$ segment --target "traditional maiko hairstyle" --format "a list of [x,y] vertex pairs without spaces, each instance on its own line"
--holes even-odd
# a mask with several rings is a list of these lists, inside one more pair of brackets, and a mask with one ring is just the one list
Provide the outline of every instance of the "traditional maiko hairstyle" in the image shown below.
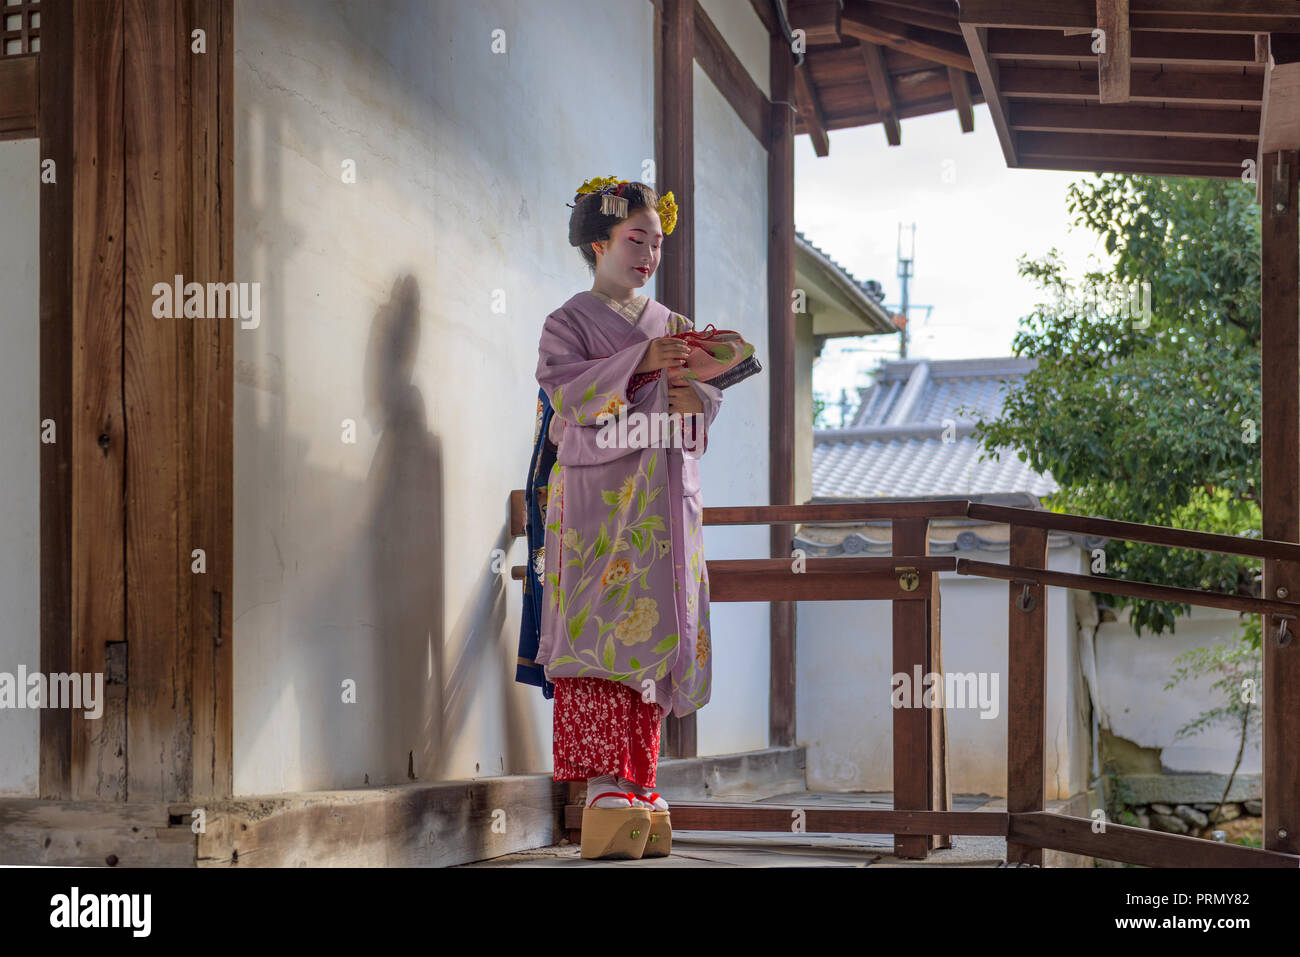
[[650,186],[640,182],[619,180],[612,177],[590,179],[580,187],[574,197],[569,227],[569,243],[577,247],[590,270],[595,271],[596,257],[591,242],[609,240],[613,227],[628,218],[634,210],[644,208],[653,209],[659,214],[665,235],[671,234],[676,224],[677,209],[671,190],[661,198]]

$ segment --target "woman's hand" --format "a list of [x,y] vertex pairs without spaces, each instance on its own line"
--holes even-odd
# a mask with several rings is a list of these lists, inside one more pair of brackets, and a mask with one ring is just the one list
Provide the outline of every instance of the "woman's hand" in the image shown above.
[[661,369],[676,368],[683,365],[690,351],[690,346],[680,339],[670,336],[653,339],[641,362],[633,372],[644,373]]
[[680,386],[668,386],[668,410],[670,414],[675,412],[688,413],[704,413],[704,407],[694,388],[687,384]]

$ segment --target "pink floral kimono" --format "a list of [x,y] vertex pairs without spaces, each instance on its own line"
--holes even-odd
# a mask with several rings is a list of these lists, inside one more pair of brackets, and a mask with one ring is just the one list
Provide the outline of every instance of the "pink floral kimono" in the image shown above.
[[[708,582],[703,552],[702,509],[698,459],[707,449],[708,430],[720,410],[722,390],[691,380],[705,410],[701,415],[679,417],[677,436],[637,437],[634,413],[667,415],[668,376],[633,375],[653,339],[693,328],[692,321],[649,299],[635,326],[594,294],[580,292],[546,318],[540,341],[537,379],[556,409],[551,425],[562,429],[548,487],[545,521],[543,607],[537,661],[549,679],[590,676],[623,684],[640,695],[647,690],[664,713],[686,716],[709,702],[711,677]],[[617,433],[601,412],[627,415],[625,440],[610,440]]]

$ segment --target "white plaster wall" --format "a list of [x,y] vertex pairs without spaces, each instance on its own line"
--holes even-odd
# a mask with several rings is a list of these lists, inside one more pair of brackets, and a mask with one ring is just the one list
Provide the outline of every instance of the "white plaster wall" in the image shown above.
[[[700,66],[694,65],[696,228],[696,328],[709,325],[738,331],[753,344],[765,371],[726,390],[721,411],[713,427],[707,454],[701,460],[701,486],[706,506],[768,505],[770,363],[767,331],[767,154]],[[712,697],[697,719],[697,753],[713,755],[768,747],[770,611],[767,603],[711,603],[713,662]],[[705,553],[708,560],[767,557],[770,549],[768,526],[705,526]],[[714,20],[726,36],[730,30],[731,16]],[[757,18],[745,4],[741,22]],[[766,48],[762,49],[762,74],[767,74]]]
[[[1167,771],[1230,773],[1239,747],[1239,726],[1215,725],[1198,734],[1179,738],[1176,732],[1206,710],[1222,705],[1222,692],[1212,690],[1213,678],[1190,680],[1165,691],[1165,686],[1177,668],[1174,659],[1185,651],[1222,644],[1235,646],[1242,622],[1237,613],[1221,609],[1194,607],[1190,616],[1178,616],[1173,633],[1135,635],[1130,622],[1130,609],[1125,608],[1119,621],[1103,623],[1097,635],[1097,663],[1102,727],[1145,748],[1161,748],[1161,763]],[[1262,757],[1258,732],[1251,732],[1238,773],[1260,773]]]
[[[37,139],[0,141],[0,192],[4,209],[0,232],[0,326],[3,337],[0,359],[0,488],[0,629],[0,671],[16,676],[21,665],[30,672],[39,671],[39,198],[39,152]],[[38,796],[38,710],[0,708],[0,795],[34,797]]]
[[[236,280],[262,282],[262,324],[237,334],[235,436],[235,791],[242,794],[406,781],[409,764],[423,781],[551,770],[551,705],[537,688],[514,682],[521,593],[508,568],[526,561],[524,542],[508,537],[508,493],[524,484],[532,440],[537,342],[545,315],[592,281],[577,252],[567,244],[568,203],[579,183],[595,175],[638,177],[653,154],[653,6],[645,0],[573,0],[563,6],[507,0],[492,2],[237,0],[235,8]],[[762,202],[764,175],[753,154],[732,155],[733,130],[723,129],[696,169],[699,210],[698,316],[709,321],[765,312],[762,211],[721,222],[743,186],[746,202]],[[766,633],[745,634],[729,623],[717,643],[721,680],[701,718],[701,752],[766,745]],[[747,383],[757,415],[725,404],[703,470],[706,504],[757,502],[766,484],[766,393]],[[357,183],[340,182],[343,160],[357,161]],[[341,702],[341,684],[355,679],[357,703]],[[491,52],[494,29],[503,29],[508,53]],[[357,422],[356,444],[343,441],[341,422]],[[706,94],[696,122],[719,111]]]
[[[808,602],[799,604],[797,652],[797,738],[807,749],[807,781],[810,789],[892,791],[892,615],[889,601]],[[1005,796],[1008,692],[1007,665],[1008,594],[1005,582],[940,573],[943,670],[952,673],[998,673],[997,717],[983,718],[978,708],[948,708],[949,768],[952,792]],[[1085,788],[1089,743],[1086,733],[1087,704],[1078,661],[1074,606],[1067,590],[1047,588],[1046,798],[1067,797]],[[1082,553],[1074,547],[1049,550],[1048,568],[1082,574]],[[1006,563],[986,552],[956,552],[956,556]]]

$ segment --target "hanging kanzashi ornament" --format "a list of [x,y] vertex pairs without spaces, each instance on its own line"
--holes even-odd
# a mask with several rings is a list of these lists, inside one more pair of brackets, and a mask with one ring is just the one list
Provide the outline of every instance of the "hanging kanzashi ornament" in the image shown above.
[[[575,193],[574,203],[568,204],[571,208],[586,194],[601,193],[600,211],[602,215],[613,216],[620,219],[627,218],[629,209],[628,198],[622,194],[625,187],[631,185],[631,181],[621,180],[612,175],[605,177],[594,177],[584,182]],[[675,230],[678,209],[673,194],[670,190],[660,198],[656,210],[660,217],[665,235],[670,235]]]

